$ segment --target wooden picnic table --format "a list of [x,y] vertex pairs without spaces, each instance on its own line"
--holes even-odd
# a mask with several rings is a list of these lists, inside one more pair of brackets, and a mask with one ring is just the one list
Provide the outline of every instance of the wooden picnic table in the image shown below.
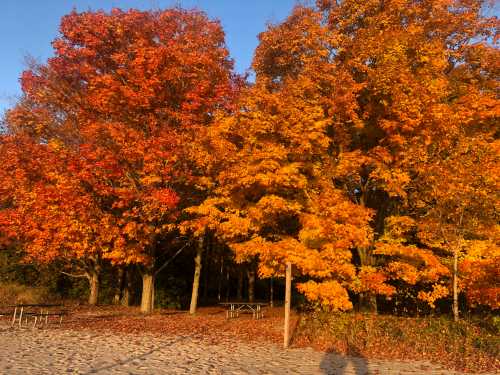
[[[11,325],[15,325],[17,320],[20,328],[22,324],[23,318],[24,316],[26,324],[29,316],[33,317],[34,321],[33,326],[35,327],[38,321],[43,322],[43,317],[46,325],[48,322],[48,318],[51,316],[55,316],[59,317],[59,322],[61,325],[63,316],[67,315],[67,311],[63,310],[58,311],[54,312],[50,312],[49,309],[56,307],[62,307],[62,304],[18,304],[14,305],[6,306],[9,308],[14,308],[12,320]],[[32,310],[36,310],[40,308],[39,312]]]
[[247,302],[236,301],[232,302],[223,302],[219,304],[227,308],[226,313],[226,318],[231,318],[238,317],[240,312],[251,312],[254,319],[262,319],[263,315],[262,307],[268,306],[268,303],[260,302]]

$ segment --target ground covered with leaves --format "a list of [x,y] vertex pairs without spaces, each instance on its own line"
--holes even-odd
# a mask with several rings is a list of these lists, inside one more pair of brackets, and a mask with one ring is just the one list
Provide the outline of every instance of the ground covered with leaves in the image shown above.
[[500,371],[500,335],[493,322],[482,324],[464,321],[455,322],[443,317],[427,317],[413,318],[384,315],[360,314],[320,314],[301,315],[294,342],[298,346],[311,345],[316,349],[369,358],[412,360],[427,360],[444,365],[448,368],[467,372]]
[[[500,371],[500,336],[493,319],[476,323],[463,321],[456,323],[444,318],[423,317],[419,318],[405,318],[385,315],[353,314],[296,313],[292,313],[292,347],[312,347],[318,350],[372,359],[401,360],[427,360],[451,369],[469,372],[493,372]],[[226,319],[224,309],[219,307],[207,307],[199,309],[197,314],[193,316],[184,311],[174,310],[159,310],[150,315],[142,315],[137,308],[128,308],[112,306],[89,307],[85,306],[70,307],[70,315],[58,329],[94,330],[101,332],[169,335],[186,335],[202,338],[212,344],[234,343],[235,339],[250,343],[264,342],[282,345],[283,308],[267,309],[264,319],[254,320],[251,315],[242,315],[236,319]]]

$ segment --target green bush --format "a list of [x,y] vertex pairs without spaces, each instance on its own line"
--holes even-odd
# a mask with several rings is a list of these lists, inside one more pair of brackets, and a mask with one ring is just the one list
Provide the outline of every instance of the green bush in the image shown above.
[[155,291],[155,307],[159,308],[176,309],[181,309],[181,302],[179,296],[173,293],[167,289],[158,289],[158,287]]

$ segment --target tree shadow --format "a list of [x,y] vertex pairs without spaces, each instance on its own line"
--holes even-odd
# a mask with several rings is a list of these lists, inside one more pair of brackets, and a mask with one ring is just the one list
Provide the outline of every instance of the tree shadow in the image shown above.
[[99,315],[76,315],[70,316],[62,321],[61,325],[65,326],[75,324],[87,324],[100,322],[105,321],[111,321],[118,320],[122,318],[128,318],[133,316],[125,314],[116,314],[112,315],[108,314],[101,314]]
[[342,375],[347,374],[366,375],[370,374],[367,360],[363,357],[358,348],[348,343],[348,351],[347,356],[333,352],[327,353],[323,356],[320,366],[325,375]]
[[120,367],[137,360],[146,360],[148,356],[165,348],[185,340],[192,338],[189,336],[181,336],[176,339],[163,345],[125,359],[116,361],[110,364],[102,366],[91,367],[87,372],[82,373],[82,375],[88,375],[98,373],[102,371],[106,371],[115,369],[119,369]]

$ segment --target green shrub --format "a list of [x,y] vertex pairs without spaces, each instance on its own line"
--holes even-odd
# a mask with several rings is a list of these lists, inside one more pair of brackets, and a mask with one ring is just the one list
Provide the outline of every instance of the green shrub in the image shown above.
[[168,289],[161,289],[157,288],[155,291],[155,307],[159,308],[176,309],[181,309],[181,303],[178,295],[174,294]]

